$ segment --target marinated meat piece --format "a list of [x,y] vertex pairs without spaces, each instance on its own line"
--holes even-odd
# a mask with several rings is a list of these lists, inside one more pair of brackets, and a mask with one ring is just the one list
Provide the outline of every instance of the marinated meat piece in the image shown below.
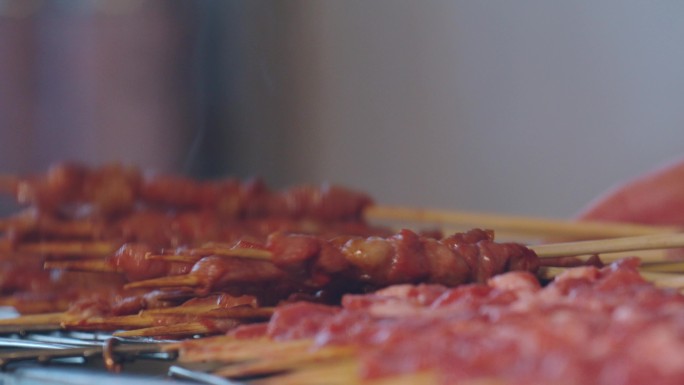
[[373,201],[365,194],[330,185],[316,186],[298,186],[279,192],[270,191],[260,180],[250,180],[243,182],[233,179],[217,181],[201,181],[175,176],[143,176],[139,170],[115,164],[92,168],[73,163],[62,163],[52,167],[45,175],[8,181],[2,190],[10,190],[20,204],[33,205],[45,214],[57,214],[70,211],[74,204],[89,205],[95,216],[114,217],[133,211],[138,203],[154,208],[212,210],[224,218],[241,219],[259,217],[313,218],[321,221],[360,220],[363,209]]
[[[407,285],[393,286],[371,294],[345,296],[341,308],[301,303],[279,307],[266,327],[266,336],[273,340],[274,350],[280,341],[301,340],[305,352],[330,347],[344,347],[358,364],[360,379],[378,379],[426,370],[435,372],[442,384],[493,382],[515,385],[530,384],[598,385],[608,384],[637,385],[652,383],[672,385],[684,383],[684,297],[676,291],[657,288],[640,277],[634,260],[626,260],[604,268],[586,267],[571,269],[543,288],[528,272],[511,272],[490,279],[487,284],[473,284],[452,288],[436,285]],[[205,356],[200,343],[187,342],[181,359],[193,360],[193,356]],[[251,326],[231,332],[235,336],[263,338],[263,326]],[[241,340],[241,344],[249,346],[249,341]]]
[[[476,241],[479,237],[455,236],[445,241],[422,237],[409,230],[402,230],[398,234],[386,238],[376,237],[347,237],[348,241],[338,238],[330,240],[309,235],[276,233],[271,235],[267,243],[260,248],[270,257],[259,256],[258,260],[250,257],[260,246],[251,242],[248,249],[242,251],[227,247],[224,251],[208,248],[218,255],[206,256],[196,262],[190,273],[171,277],[162,274],[157,278],[129,283],[127,287],[134,288],[155,287],[195,287],[204,292],[231,290],[240,290],[238,284],[267,282],[289,292],[281,292],[281,296],[297,293],[313,293],[319,290],[335,288],[345,290],[365,285],[369,288],[378,288],[394,284],[428,282],[456,285],[472,282],[483,282],[495,275],[512,270],[536,271],[539,263],[535,253],[523,246],[509,243],[497,244],[488,237],[474,244],[458,243],[457,239],[470,239]],[[128,277],[143,276],[144,272],[129,272]],[[161,264],[153,274],[158,274],[163,271]],[[247,295],[254,292],[241,291]],[[479,230],[475,233],[487,234]],[[463,251],[467,248],[466,258]]]

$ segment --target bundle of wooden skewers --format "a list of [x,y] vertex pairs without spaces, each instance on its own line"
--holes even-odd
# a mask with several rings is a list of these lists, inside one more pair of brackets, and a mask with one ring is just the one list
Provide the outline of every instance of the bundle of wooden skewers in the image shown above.
[[[376,205],[367,195],[334,186],[298,186],[277,192],[258,180],[198,181],[180,177],[145,174],[134,168],[112,165],[94,168],[64,162],[37,176],[0,176],[0,192],[14,196],[23,209],[0,221],[0,262],[3,266],[0,278],[0,304],[13,307],[23,315],[0,321],[0,331],[88,330],[109,331],[120,337],[182,338],[219,335],[201,343],[173,344],[168,349],[180,349],[186,361],[217,360],[234,364],[217,371],[221,376],[245,378],[288,372],[274,378],[275,383],[402,383],[451,382],[456,378],[436,366],[412,362],[413,370],[392,371],[363,356],[388,354],[382,344],[360,344],[361,340],[322,343],[322,338],[338,339],[330,327],[357,323],[368,326],[366,337],[378,334],[376,322],[400,325],[382,332],[406,337],[406,328],[437,323],[434,301],[440,296],[462,296],[447,290],[479,290],[477,296],[487,304],[503,291],[511,291],[508,308],[528,290],[527,281],[547,283],[557,276],[586,278],[593,286],[612,277],[610,271],[627,271],[663,287],[684,288],[684,279],[677,274],[683,263],[640,251],[684,247],[684,237],[677,228],[603,223],[581,223]],[[643,256],[640,266],[603,268],[605,262],[624,257],[624,252]],[[573,242],[524,245],[522,239],[567,239]],[[508,243],[495,241],[493,231],[479,229],[493,229],[511,239]],[[417,303],[415,297],[432,297],[432,301]],[[465,375],[461,378],[484,379],[487,375]],[[495,378],[506,378],[507,374],[494,370]]]

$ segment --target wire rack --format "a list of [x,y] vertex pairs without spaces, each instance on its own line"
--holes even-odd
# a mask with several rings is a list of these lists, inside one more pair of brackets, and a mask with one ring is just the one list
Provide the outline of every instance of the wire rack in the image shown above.
[[170,343],[178,341],[142,339],[127,339],[114,337],[108,333],[92,333],[61,331],[30,331],[18,330],[3,330],[0,335],[0,385],[69,384],[93,384],[104,385],[125,383],[129,385],[142,384],[196,384],[229,385],[238,383],[205,373],[215,365],[211,363],[191,366],[181,366],[176,362],[177,351],[165,349]]

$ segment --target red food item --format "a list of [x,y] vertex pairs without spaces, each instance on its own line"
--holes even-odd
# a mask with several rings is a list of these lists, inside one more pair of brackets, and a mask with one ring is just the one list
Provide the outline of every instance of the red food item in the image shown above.
[[333,307],[322,305],[303,302],[298,302],[282,308],[273,316],[267,327],[266,334],[276,340],[285,340],[307,338],[312,337],[315,333],[319,331],[325,321],[331,317],[339,313],[340,309]]
[[320,240],[313,236],[300,234],[286,234],[281,232],[277,232],[270,235],[266,244],[266,248],[273,253],[272,261],[277,266],[285,268],[290,268],[299,266],[304,262],[316,256],[321,251],[321,244]]
[[146,258],[151,249],[147,244],[141,244],[129,243],[124,245],[112,256],[107,261],[119,271],[123,272],[128,280],[140,280],[155,277],[181,274],[188,273],[192,266],[184,263],[171,263],[163,261],[151,260]]
[[242,182],[235,179],[228,179],[217,181],[200,181],[178,176],[143,175],[135,168],[114,164],[91,168],[75,163],[61,163],[51,167],[46,174],[29,178],[17,179],[10,187],[19,203],[33,205],[45,214],[62,214],[71,210],[74,205],[88,205],[94,215],[111,218],[130,212],[140,204],[159,209],[171,208],[175,209],[212,210],[224,218],[286,217],[293,218],[313,218],[324,221],[357,220],[361,218],[363,209],[373,202],[367,195],[332,185],[314,186],[298,186],[282,191],[271,191],[260,180],[249,180]]
[[[270,285],[271,299],[285,298],[291,294],[312,294],[322,290],[335,298],[335,292],[342,293],[385,287],[394,284],[426,282],[453,286],[473,282],[480,282],[509,270],[536,271],[539,261],[535,253],[521,245],[510,243],[495,244],[490,234],[479,230],[473,230],[473,234],[455,235],[442,241],[421,236],[409,230],[402,230],[396,235],[384,238],[375,236],[367,238],[347,236],[330,239],[312,235],[273,233],[261,248],[269,257],[256,259],[240,257],[240,253],[260,249],[257,244],[250,242],[237,243],[248,247],[234,255],[223,257],[218,249],[215,255],[196,255],[197,259],[192,258],[195,251],[189,251],[189,264],[194,263],[190,272],[182,276],[163,277],[173,271],[164,271],[164,265],[140,256],[142,252],[131,253],[131,264],[118,263],[117,267],[146,268],[150,271],[125,271],[128,277],[158,274],[161,278],[132,283],[128,287],[174,287],[193,286],[201,293],[225,291],[235,294],[255,294],[253,285]],[[465,243],[466,239],[478,242],[473,244]],[[226,253],[235,249],[228,247]],[[477,234],[487,235],[480,238]]]
[[212,305],[216,305],[217,308],[229,308],[241,306],[242,307],[246,306],[254,308],[258,306],[258,302],[255,297],[246,295],[236,296],[228,295],[224,293],[210,296],[193,298],[183,303],[183,306]]
[[512,385],[533,384],[593,385],[598,384],[634,385],[652,383],[671,385],[684,383],[684,296],[673,290],[657,288],[640,278],[634,260],[627,260],[604,268],[586,267],[572,269],[544,288],[528,272],[512,272],[492,278],[487,284],[473,284],[450,289],[439,285],[406,285],[394,286],[372,294],[345,296],[342,308],[300,303],[279,307],[267,327],[267,335],[274,340],[312,339],[317,347],[332,345],[356,346],[361,378],[370,379],[425,370],[436,371],[445,385],[491,379]]
[[237,339],[250,339],[262,337],[266,335],[269,324],[261,323],[259,324],[254,324],[242,325],[230,331],[228,335],[236,338]]
[[641,176],[614,188],[598,198],[584,209],[579,218],[585,220],[608,221],[628,222],[644,224],[663,225],[669,224],[679,226],[684,222],[684,185],[682,181],[684,177],[684,159],[680,158],[670,163],[665,164]]
[[283,279],[285,273],[268,261],[252,260],[247,260],[239,258],[227,258],[216,256],[209,256],[201,259],[194,265],[190,274],[198,279],[202,284],[201,292],[205,294],[215,291],[220,288],[228,288],[240,283],[267,283],[276,282]]
[[[165,300],[172,296],[170,292],[154,291],[138,291],[136,292],[124,291],[117,288],[111,288],[108,290],[94,290],[90,292],[81,293],[71,304],[67,312],[75,319],[81,319],[86,320],[91,317],[113,316],[133,314],[145,309],[152,308],[158,308],[170,306],[173,302]],[[180,294],[178,298],[184,298]]]

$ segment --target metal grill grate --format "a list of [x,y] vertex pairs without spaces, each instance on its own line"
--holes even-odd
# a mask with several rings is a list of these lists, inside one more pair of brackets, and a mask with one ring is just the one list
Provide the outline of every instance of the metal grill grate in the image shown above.
[[0,366],[3,370],[0,374],[0,384],[7,385],[60,384],[89,384],[96,383],[100,385],[125,382],[129,385],[140,383],[150,384],[156,381],[168,384],[171,377],[174,384],[185,384],[194,383],[230,385],[236,383],[222,378],[207,374],[200,368],[192,368],[177,366],[177,351],[167,349],[169,344],[177,341],[142,339],[131,339],[117,338],[108,333],[92,333],[59,331],[43,332],[39,333],[22,330],[6,331],[0,337]]

